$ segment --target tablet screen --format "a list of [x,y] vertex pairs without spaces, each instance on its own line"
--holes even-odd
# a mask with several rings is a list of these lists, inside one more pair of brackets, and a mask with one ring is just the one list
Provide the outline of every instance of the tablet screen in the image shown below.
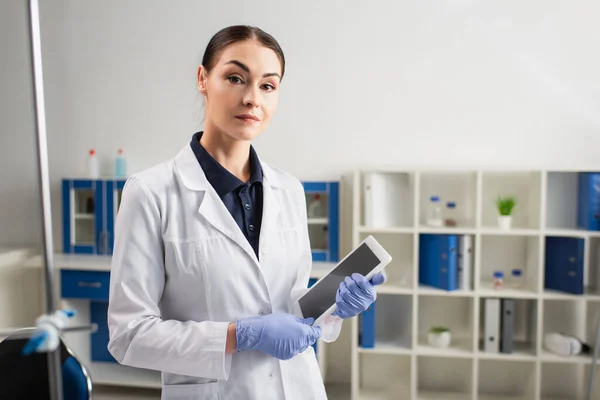
[[375,268],[380,262],[376,255],[370,249],[367,244],[363,243],[325,277],[314,285],[308,293],[300,299],[299,303],[303,314],[305,318],[313,317],[315,320],[336,303],[336,294],[340,284],[347,276],[351,276],[354,272],[365,276]]

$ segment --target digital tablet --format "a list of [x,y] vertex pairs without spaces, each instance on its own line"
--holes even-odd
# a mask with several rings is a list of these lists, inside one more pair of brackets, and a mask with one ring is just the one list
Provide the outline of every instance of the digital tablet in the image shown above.
[[392,259],[388,253],[376,240],[373,236],[368,236],[353,250],[342,259],[335,267],[319,280],[305,293],[300,297],[299,302],[300,308],[304,318],[314,318],[314,326],[319,325],[323,319],[330,315],[335,311],[336,305],[336,294],[341,282],[348,276],[350,276],[354,273],[358,273],[370,280],[374,274],[382,271],[384,267],[388,265]]

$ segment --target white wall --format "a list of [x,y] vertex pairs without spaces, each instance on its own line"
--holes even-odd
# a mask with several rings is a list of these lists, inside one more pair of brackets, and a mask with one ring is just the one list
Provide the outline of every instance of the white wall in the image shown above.
[[[50,160],[56,247],[60,247],[60,178],[82,172],[88,149],[95,146],[109,171],[112,156],[118,147],[125,148],[133,172],[173,156],[200,125],[200,102],[195,89],[195,71],[210,35],[228,24],[245,23],[260,26],[279,40],[289,62],[280,95],[280,108],[269,130],[255,144],[262,157],[304,179],[335,178],[355,167],[370,165],[475,165],[599,167],[600,138],[600,26],[597,22],[600,4],[594,0],[558,1],[537,0],[496,2],[415,0],[411,1],[376,1],[285,2],[264,0],[205,2],[193,1],[41,0],[42,30]],[[30,78],[27,57],[26,1],[20,0],[0,3],[2,56],[0,113],[2,176],[0,180],[0,225],[0,243],[37,242],[40,225],[36,217],[37,195]]]

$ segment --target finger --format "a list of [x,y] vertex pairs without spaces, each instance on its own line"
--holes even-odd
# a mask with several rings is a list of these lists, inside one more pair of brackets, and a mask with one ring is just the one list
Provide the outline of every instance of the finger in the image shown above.
[[376,286],[376,285],[380,285],[384,283],[386,278],[385,277],[382,273],[376,273],[371,279],[371,283]]
[[305,318],[300,318],[298,317],[297,319],[300,323],[311,326],[314,322],[315,321],[313,317]]
[[352,279],[356,281],[356,282],[364,280],[365,277],[362,274],[358,273],[353,273],[351,277],[352,277]]
[[321,337],[322,331],[320,326],[316,326],[318,327],[311,327],[310,334],[311,344],[313,343]]

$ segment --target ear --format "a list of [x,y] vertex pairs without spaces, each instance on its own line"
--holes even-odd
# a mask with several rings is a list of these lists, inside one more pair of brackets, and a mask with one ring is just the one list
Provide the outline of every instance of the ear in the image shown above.
[[207,75],[206,69],[203,65],[199,65],[197,69],[197,80],[198,90],[199,90],[201,94],[206,95]]

